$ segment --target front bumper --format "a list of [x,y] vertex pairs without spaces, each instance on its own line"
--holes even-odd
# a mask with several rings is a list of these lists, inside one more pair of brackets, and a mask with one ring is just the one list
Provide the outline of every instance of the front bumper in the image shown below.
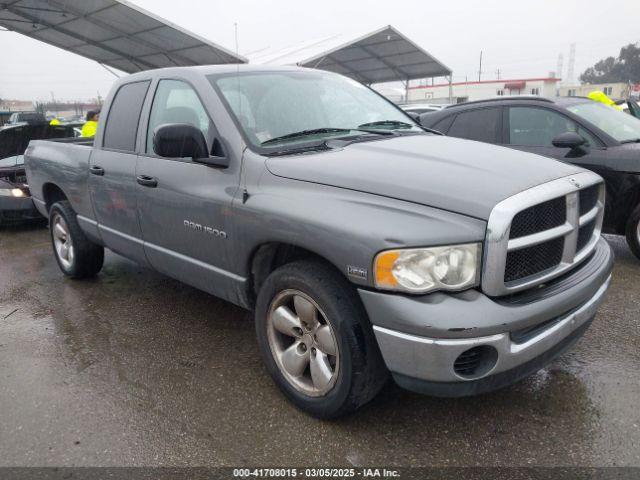
[[[420,297],[412,297],[360,290],[360,294],[373,325],[376,338],[386,364],[400,386],[436,395],[452,396],[467,395],[495,389],[513,382],[541,368],[566,348],[581,335],[595,315],[610,283],[613,255],[606,241],[601,240],[591,258],[567,276],[533,292],[527,292],[509,299],[492,299],[476,291],[459,294],[437,294]],[[486,362],[472,375],[460,374],[459,355],[475,347],[481,347]]]
[[22,197],[18,198],[14,197],[8,197],[2,196],[0,199],[0,225],[10,224],[34,220],[42,220],[43,218],[36,208],[31,197]]

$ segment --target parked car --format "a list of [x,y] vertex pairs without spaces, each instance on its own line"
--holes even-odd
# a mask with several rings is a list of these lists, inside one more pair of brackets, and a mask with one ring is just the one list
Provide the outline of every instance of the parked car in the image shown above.
[[398,106],[404,111],[420,115],[426,113],[434,112],[441,110],[447,106],[443,104],[434,104],[418,103],[413,104],[404,104]]
[[31,198],[26,178],[23,155],[30,141],[34,139],[64,138],[74,135],[72,126],[51,126],[47,124],[41,124],[31,125],[23,124],[6,127],[0,130],[0,226],[30,221],[40,221],[44,220],[35,207]]
[[40,124],[47,123],[47,119],[42,113],[34,112],[15,112],[10,116],[8,121],[5,125],[9,126],[20,125],[35,125]]
[[609,285],[613,256],[600,234],[604,205],[603,179],[590,171],[530,154],[428,133],[386,99],[357,82],[337,74],[294,67],[273,68],[232,65],[165,69],[138,73],[118,80],[109,94],[95,138],[80,143],[33,141],[25,153],[28,181],[39,212],[49,217],[54,256],[64,274],[75,279],[96,275],[102,267],[105,248],[255,312],[259,350],[273,380],[296,406],[318,417],[333,417],[356,409],[377,394],[390,372],[399,386],[439,396],[472,395],[500,388],[535,372],[573,344],[588,327]]
[[640,259],[640,120],[605,105],[580,97],[560,97],[550,98],[528,97],[485,100],[453,106],[437,113],[421,116],[420,121],[424,125],[452,136],[501,145],[550,157],[594,171],[605,179],[607,190],[607,204],[604,223],[604,233],[625,235],[632,252]]
[[640,106],[636,100],[629,99],[629,100],[624,101],[618,106],[622,107],[623,111],[624,112],[633,116],[640,119]]

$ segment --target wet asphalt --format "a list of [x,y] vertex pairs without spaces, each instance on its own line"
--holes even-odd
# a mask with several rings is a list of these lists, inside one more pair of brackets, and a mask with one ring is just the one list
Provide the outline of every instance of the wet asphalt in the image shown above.
[[590,330],[572,350],[529,379],[501,391],[473,398],[437,399],[406,392],[390,383],[374,401],[350,417],[330,422],[312,419],[291,406],[272,383],[258,357],[251,313],[109,253],[102,273],[93,281],[75,281],[63,278],[53,258],[46,227],[0,230],[0,466],[314,466],[396,466],[640,466],[640,262],[633,257],[620,237],[608,237],[617,257],[611,290]]

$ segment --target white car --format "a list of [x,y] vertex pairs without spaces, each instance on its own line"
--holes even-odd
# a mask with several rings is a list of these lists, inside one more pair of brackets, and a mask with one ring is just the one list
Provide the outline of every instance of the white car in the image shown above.
[[406,112],[410,113],[414,113],[420,115],[426,113],[438,111],[443,109],[449,105],[445,104],[434,104],[418,103],[413,104],[407,104],[399,105],[400,108]]

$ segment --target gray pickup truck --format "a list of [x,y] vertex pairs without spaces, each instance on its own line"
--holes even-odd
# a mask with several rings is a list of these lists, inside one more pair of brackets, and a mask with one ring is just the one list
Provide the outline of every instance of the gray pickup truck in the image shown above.
[[105,248],[254,312],[258,344],[268,372],[293,404],[317,417],[328,418],[350,412],[374,397],[390,374],[404,388],[438,396],[463,396],[486,392],[512,383],[536,371],[574,343],[588,327],[610,283],[613,254],[601,235],[605,193],[601,178],[592,172],[531,154],[485,144],[445,137],[419,127],[411,118],[369,88],[337,74],[298,68],[261,68],[249,66],[210,66],[146,71],[119,80],[108,97],[95,140],[32,141],[25,155],[28,181],[37,209],[49,218],[54,254],[62,272],[75,279],[96,275],[102,267]]

